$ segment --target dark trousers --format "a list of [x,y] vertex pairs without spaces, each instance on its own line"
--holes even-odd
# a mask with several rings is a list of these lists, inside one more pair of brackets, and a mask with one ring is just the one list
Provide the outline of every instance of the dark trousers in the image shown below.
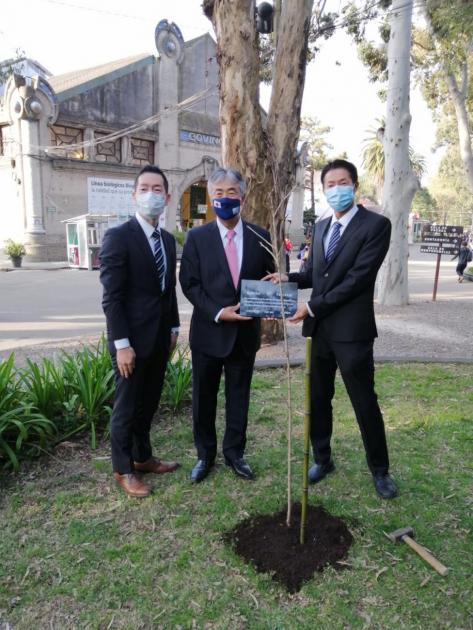
[[169,343],[163,343],[163,336],[157,336],[162,341],[148,358],[136,358],[135,368],[131,376],[127,380],[118,373],[115,356],[112,359],[115,370],[116,391],[110,427],[113,471],[124,474],[133,472],[134,468],[133,462],[143,462],[149,459],[152,454],[150,439],[150,430],[153,417],[159,404],[169,352]]
[[388,473],[389,463],[384,424],[374,388],[373,341],[351,342],[331,342],[318,331],[313,338],[311,364],[311,439],[315,461],[320,464],[327,463],[331,456],[330,442],[332,433],[333,418],[332,413],[332,401],[334,393],[335,373],[338,366],[357,419],[365,449],[368,466],[372,473]]
[[234,460],[243,456],[246,443],[246,433],[252,374],[254,365],[255,353],[247,355],[238,339],[231,354],[223,358],[215,357],[192,351],[193,386],[193,425],[194,441],[199,459],[214,460],[217,452],[216,419],[217,396],[223,369],[225,376],[225,410],[226,422],[222,448],[224,456],[229,460]]

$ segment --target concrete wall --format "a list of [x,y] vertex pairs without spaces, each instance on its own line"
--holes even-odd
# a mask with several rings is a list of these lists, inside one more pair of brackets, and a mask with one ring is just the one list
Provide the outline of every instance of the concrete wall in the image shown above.
[[150,64],[127,75],[98,86],[60,103],[59,119],[73,121],[84,125],[84,118],[88,124],[94,124],[120,128],[128,126],[151,116],[156,110],[155,98],[156,94],[154,82],[154,64]]
[[[218,68],[216,56],[216,45],[210,35],[206,35],[186,43],[184,51],[184,57],[181,66],[179,78],[179,100],[182,101],[199,92],[209,87],[218,85]],[[219,103],[218,94],[206,97],[203,101],[191,107],[191,111],[202,113],[218,119],[219,107]]]

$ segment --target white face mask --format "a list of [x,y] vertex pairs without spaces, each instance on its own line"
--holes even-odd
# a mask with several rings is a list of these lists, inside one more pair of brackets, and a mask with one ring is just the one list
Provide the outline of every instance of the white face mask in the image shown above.
[[136,202],[140,210],[140,213],[146,216],[154,218],[160,216],[164,210],[166,205],[166,198],[163,194],[150,191],[151,192],[144,192],[137,195]]

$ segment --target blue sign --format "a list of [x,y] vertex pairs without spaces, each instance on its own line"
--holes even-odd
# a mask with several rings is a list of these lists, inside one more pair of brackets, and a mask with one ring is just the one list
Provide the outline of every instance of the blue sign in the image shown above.
[[180,140],[184,142],[188,142],[202,144],[212,146],[220,147],[220,137],[203,133],[184,130],[180,130]]

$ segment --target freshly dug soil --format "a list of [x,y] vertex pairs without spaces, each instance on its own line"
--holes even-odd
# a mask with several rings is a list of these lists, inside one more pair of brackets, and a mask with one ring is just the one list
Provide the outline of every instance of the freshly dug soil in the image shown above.
[[342,519],[331,515],[321,506],[309,506],[304,546],[299,544],[301,505],[297,503],[293,505],[291,528],[286,526],[286,508],[277,514],[261,515],[247,519],[225,534],[224,538],[245,561],[253,564],[258,572],[271,572],[273,579],[283,584],[290,593],[297,592],[305,581],[309,580],[315,572],[321,572],[328,564],[339,570],[345,568],[347,564],[339,562],[347,557],[348,551],[353,541],[353,537]]

